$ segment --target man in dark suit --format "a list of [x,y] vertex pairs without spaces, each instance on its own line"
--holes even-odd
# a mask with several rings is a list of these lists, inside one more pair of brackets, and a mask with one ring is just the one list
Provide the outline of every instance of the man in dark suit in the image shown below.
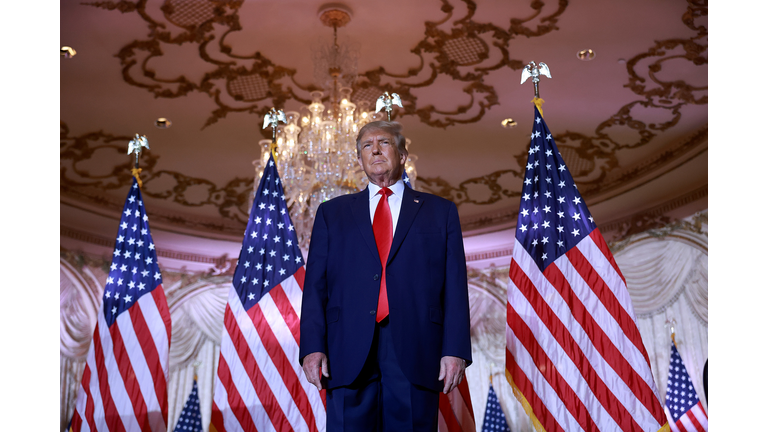
[[405,187],[402,178],[407,152],[399,123],[378,121],[364,125],[357,138],[358,161],[370,180],[369,186],[359,193],[341,196],[324,203],[317,210],[309,251],[303,297],[301,321],[300,359],[308,380],[318,388],[327,388],[327,430],[334,431],[436,431],[439,392],[449,393],[463,379],[465,367],[471,362],[470,329],[466,267],[459,218],[455,204],[442,198]]

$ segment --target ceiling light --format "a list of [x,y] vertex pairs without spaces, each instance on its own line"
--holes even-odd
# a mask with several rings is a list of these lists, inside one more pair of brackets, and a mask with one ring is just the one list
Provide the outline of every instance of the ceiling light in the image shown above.
[[584,61],[588,61],[592,60],[595,56],[595,52],[591,49],[586,49],[578,51],[577,56],[580,60]]
[[513,128],[517,126],[517,122],[511,118],[506,118],[508,119],[504,119],[501,123],[502,127],[507,128]]
[[75,56],[76,55],[76,51],[72,48],[68,46],[64,46],[60,48],[60,53],[63,57],[67,58],[71,58]]
[[170,127],[171,125],[171,121],[165,118],[158,118],[155,122],[156,127],[157,127],[161,129],[166,129]]

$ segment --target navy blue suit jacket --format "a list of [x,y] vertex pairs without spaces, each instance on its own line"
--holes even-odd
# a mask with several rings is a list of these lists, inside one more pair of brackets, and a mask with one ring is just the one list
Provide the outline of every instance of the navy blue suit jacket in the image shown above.
[[[438,379],[441,357],[446,356],[461,357],[471,364],[470,327],[466,265],[458,212],[455,204],[445,199],[406,187],[386,269],[386,278],[390,312],[389,319],[397,357],[402,370],[412,383],[439,391],[444,387]],[[368,189],[358,193],[341,196],[321,204],[317,211],[309,250],[303,294],[299,361],[312,352],[324,352],[329,360],[328,388],[349,385],[359,374],[370,351],[376,323],[375,318],[382,267],[377,250],[370,217]]]

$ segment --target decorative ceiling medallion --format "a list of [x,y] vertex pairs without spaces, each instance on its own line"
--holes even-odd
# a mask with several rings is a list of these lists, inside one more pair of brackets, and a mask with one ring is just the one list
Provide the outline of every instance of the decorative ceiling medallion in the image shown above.
[[161,8],[166,18],[175,25],[188,28],[195,28],[208,21],[212,20],[215,16],[216,2],[195,0],[166,0]]
[[460,65],[465,66],[477,64],[488,57],[488,53],[489,49],[487,45],[483,40],[476,37],[457,37],[446,40],[443,45],[443,50],[451,60]]
[[233,96],[234,99],[240,101],[257,101],[262,100],[269,96],[269,82],[258,74],[252,74],[254,75],[237,76],[232,79],[228,79],[227,86],[228,93]]

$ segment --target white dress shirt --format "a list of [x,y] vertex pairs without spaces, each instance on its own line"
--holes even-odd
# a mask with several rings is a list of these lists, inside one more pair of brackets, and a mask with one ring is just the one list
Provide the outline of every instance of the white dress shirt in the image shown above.
[[[392,218],[393,238],[396,229],[402,202],[404,190],[404,183],[402,180],[398,180],[395,184],[388,187],[393,193],[388,198],[388,202]],[[371,223],[373,224],[374,215],[380,199],[382,195],[378,194],[381,188],[374,184],[369,182],[368,188],[369,192],[369,206]]]

